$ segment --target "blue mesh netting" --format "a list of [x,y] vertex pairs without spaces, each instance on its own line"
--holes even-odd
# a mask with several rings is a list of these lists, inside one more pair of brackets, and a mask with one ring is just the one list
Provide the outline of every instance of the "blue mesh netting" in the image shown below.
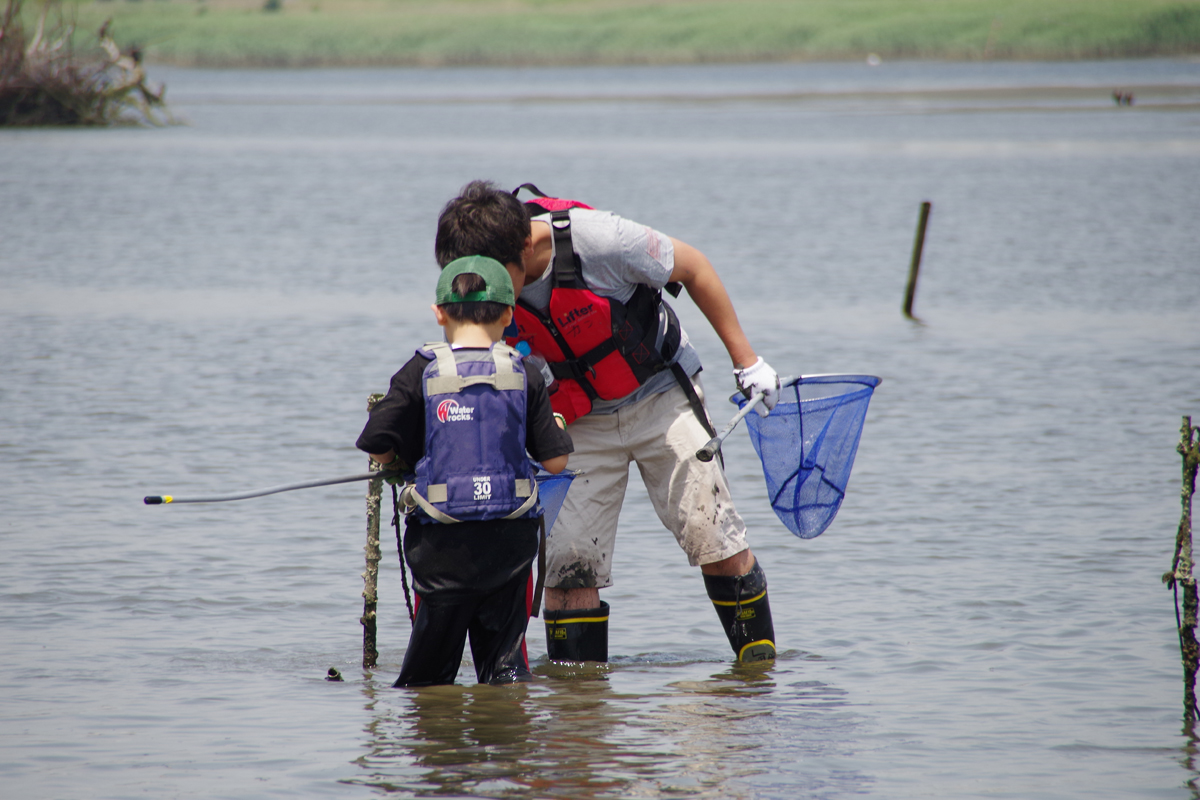
[[564,501],[574,476],[571,472],[565,471],[556,475],[540,472],[535,476],[538,483],[539,502],[543,509],[547,534],[551,530]]
[[[829,526],[841,505],[856,453],[870,398],[880,378],[863,375],[818,375],[792,379],[782,387],[779,402],[767,418],[752,412],[745,418],[753,446],[762,461],[771,505],[784,525],[801,539],[815,538]],[[740,407],[748,401],[740,394],[735,394],[730,400]]]

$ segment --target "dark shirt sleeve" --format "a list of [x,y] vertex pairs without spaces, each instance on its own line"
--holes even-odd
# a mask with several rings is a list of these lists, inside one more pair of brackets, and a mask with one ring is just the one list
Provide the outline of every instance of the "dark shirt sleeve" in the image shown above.
[[538,462],[573,452],[573,444],[569,435],[565,430],[559,428],[554,418],[549,398],[549,394],[542,375],[537,369],[526,369],[527,381],[527,432],[526,447],[531,457]]
[[392,378],[387,395],[375,405],[365,426],[356,443],[357,448],[368,453],[381,454],[393,450],[401,462],[401,468],[411,472],[423,454],[425,434],[424,404],[421,387],[423,372],[430,360],[415,354]]

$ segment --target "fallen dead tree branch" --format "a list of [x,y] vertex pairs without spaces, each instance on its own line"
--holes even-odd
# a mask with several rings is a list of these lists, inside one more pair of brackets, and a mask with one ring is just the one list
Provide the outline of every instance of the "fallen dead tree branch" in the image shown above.
[[64,16],[60,0],[44,0],[32,38],[27,34],[22,13],[23,0],[7,0],[0,22],[0,125],[15,126],[57,125],[170,124],[176,122],[164,101],[164,86],[154,90],[147,83],[140,52],[136,47],[122,53],[109,32],[109,21],[97,33],[97,48],[93,54],[83,56],[75,52],[72,42],[75,28]]

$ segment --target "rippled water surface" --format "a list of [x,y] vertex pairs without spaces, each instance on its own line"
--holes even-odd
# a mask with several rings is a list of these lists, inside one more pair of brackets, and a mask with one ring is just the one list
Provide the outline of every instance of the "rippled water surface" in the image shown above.
[[[0,132],[0,778],[4,797],[740,797],[1195,798],[1193,752],[1181,731],[1181,676],[1171,596],[1162,586],[1179,516],[1179,417],[1200,412],[1200,62],[1153,61],[1063,65],[808,65],[642,69],[223,72],[161,70],[184,128]],[[408,633],[394,542],[384,536],[379,669],[360,669],[364,514],[361,484],[214,506],[143,507],[143,494],[224,492],[362,471],[366,458],[353,448],[367,402],[419,342],[432,337],[433,222],[440,206],[472,177],[537,185],[643,221],[702,248],[718,267],[756,348],[784,373],[855,372],[881,375],[846,502],[830,531],[810,542],[790,536],[767,507],[760,470],[742,431],[727,446],[727,469],[770,584],[781,658],[771,670],[736,668],[700,581],[657,520],[634,475],[617,546],[609,667],[577,670],[546,664],[540,620],[529,630],[539,681],[525,687],[476,687],[467,663],[455,688],[392,690]],[[730,415],[728,358],[687,299],[676,304],[704,358],[714,416]],[[934,203],[913,324],[899,314],[919,203]],[[1134,107],[1113,106],[1114,88],[1135,91]],[[333,665],[347,681],[322,680]]]

